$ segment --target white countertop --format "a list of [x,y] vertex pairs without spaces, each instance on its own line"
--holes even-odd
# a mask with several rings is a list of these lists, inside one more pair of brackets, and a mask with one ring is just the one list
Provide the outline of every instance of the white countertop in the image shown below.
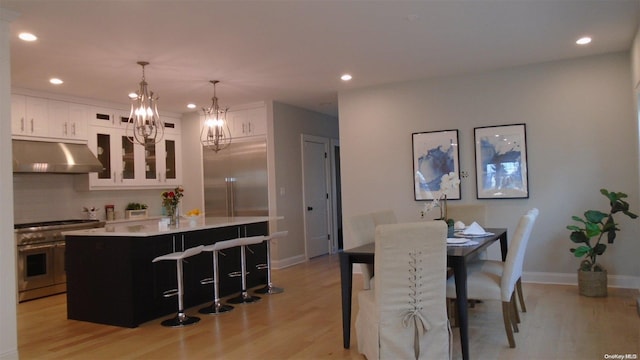
[[86,236],[114,236],[145,237],[201,230],[263,222],[283,219],[283,217],[256,216],[254,217],[201,217],[189,218],[181,217],[180,221],[178,226],[170,226],[168,230],[160,230],[159,219],[108,224],[103,228],[96,228],[63,232],[63,235]]

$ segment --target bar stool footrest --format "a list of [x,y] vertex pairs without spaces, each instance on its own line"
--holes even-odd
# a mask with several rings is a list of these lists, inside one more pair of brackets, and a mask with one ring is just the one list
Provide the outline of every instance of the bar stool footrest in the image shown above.
[[164,292],[163,293],[163,297],[170,297],[178,295],[179,292],[178,289],[170,289],[172,290],[168,290]]
[[[242,272],[240,271],[234,271],[236,272],[231,272],[227,274],[229,278],[230,277],[240,277],[242,276]],[[247,271],[246,274],[247,275],[248,275],[251,273]]]

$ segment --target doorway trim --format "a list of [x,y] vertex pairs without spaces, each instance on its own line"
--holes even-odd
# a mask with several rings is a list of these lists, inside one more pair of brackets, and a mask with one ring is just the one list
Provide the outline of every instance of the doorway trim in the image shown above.
[[325,215],[327,224],[327,233],[330,237],[330,245],[327,250],[328,253],[333,253],[335,246],[334,244],[336,236],[333,232],[333,199],[334,197],[332,191],[333,185],[332,178],[332,170],[330,165],[331,159],[328,157],[331,152],[330,146],[331,142],[330,138],[323,137],[312,135],[302,134],[301,137],[302,185],[302,190],[303,194],[302,199],[303,224],[304,234],[305,258],[309,260],[307,231],[308,223],[306,207],[307,208],[305,193],[306,189],[308,186],[305,177],[305,141],[314,142],[324,144],[325,158],[324,164],[325,168],[325,190],[328,195],[326,202],[326,207],[327,211]]
[[330,170],[331,168],[330,180],[331,194],[330,192],[331,204],[330,214],[332,226],[331,227],[331,248],[330,253],[333,254],[337,253],[340,249],[338,242],[340,233],[339,228],[342,222],[341,215],[341,204],[337,203],[340,201],[341,197],[339,193],[340,188],[339,185],[340,178],[339,159],[339,154],[336,153],[336,148],[340,149],[340,143],[338,139],[330,139]]

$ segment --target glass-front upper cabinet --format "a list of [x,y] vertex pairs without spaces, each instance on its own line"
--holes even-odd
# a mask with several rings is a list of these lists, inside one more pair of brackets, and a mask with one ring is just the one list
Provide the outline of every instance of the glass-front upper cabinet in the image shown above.
[[145,179],[148,180],[154,180],[158,179],[157,166],[156,145],[154,141],[150,140],[147,140],[144,149],[144,161],[145,167],[144,165]]
[[179,135],[169,133],[165,133],[165,136],[161,142],[157,144],[158,152],[163,155],[159,157],[163,160],[158,166],[159,182],[163,184],[172,186],[176,185],[180,185],[181,179],[181,170],[179,167],[181,164],[179,160],[181,157],[180,148],[178,145],[178,141]]
[[131,137],[124,136],[120,136],[121,143],[122,147],[122,167],[121,172],[123,180],[132,180],[136,179],[136,171],[135,146],[132,141]]
[[110,180],[112,179],[111,154],[111,136],[108,134],[99,133],[96,134],[97,148],[96,155],[98,159],[101,163],[103,167],[102,171],[97,173],[97,179],[105,179]]
[[98,127],[92,127],[93,135],[89,137],[88,146],[94,153],[103,166],[103,171],[96,173],[89,173],[89,179],[90,187],[118,187],[124,185],[133,185],[136,180],[136,168],[139,164],[136,160],[136,153],[134,145],[127,136],[123,136],[122,130],[116,128]]
[[177,176],[176,167],[176,140],[165,140],[165,179],[171,179],[175,180]]
[[143,145],[135,143],[125,132],[125,128],[108,126],[90,126],[89,146],[103,166],[103,171],[96,173],[91,173],[83,183],[82,187],[86,189],[85,182],[90,190],[134,188],[162,188],[180,185],[181,179],[181,151],[179,125],[179,119],[173,119],[166,126],[163,138],[157,143],[150,141]]
[[122,129],[101,127],[95,127],[92,129],[94,133],[90,138],[88,144],[90,148],[94,153],[103,166],[103,171],[89,174],[89,189],[106,188],[120,188],[124,186],[132,186],[145,185],[145,179],[143,171],[145,170],[144,154],[144,147],[133,143],[131,138],[123,134]]

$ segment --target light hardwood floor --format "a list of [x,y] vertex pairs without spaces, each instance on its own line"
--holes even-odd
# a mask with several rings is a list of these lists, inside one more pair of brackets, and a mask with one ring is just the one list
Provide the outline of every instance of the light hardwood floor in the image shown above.
[[[160,319],[129,329],[76,321],[66,319],[66,299],[64,294],[18,304],[18,329],[20,359],[364,359],[358,352],[353,329],[350,351],[342,348],[340,285],[338,257],[333,255],[314,259],[310,262],[273,272],[274,282],[286,290],[281,294],[262,297],[262,301],[255,304],[237,306],[233,312],[218,316],[199,315],[202,320],[197,324],[183,328],[167,328],[160,326]],[[517,348],[509,349],[503,327],[500,303],[485,302],[470,310],[470,344],[472,359],[605,359],[606,354],[640,354],[640,318],[636,311],[637,290],[611,289],[608,298],[587,298],[579,296],[574,286],[523,284],[528,312],[523,314],[519,333],[515,334]],[[353,314],[357,312],[356,294],[362,284],[355,274]],[[458,334],[454,328],[454,359],[460,358]],[[187,314],[196,314],[198,308],[188,309]]]

